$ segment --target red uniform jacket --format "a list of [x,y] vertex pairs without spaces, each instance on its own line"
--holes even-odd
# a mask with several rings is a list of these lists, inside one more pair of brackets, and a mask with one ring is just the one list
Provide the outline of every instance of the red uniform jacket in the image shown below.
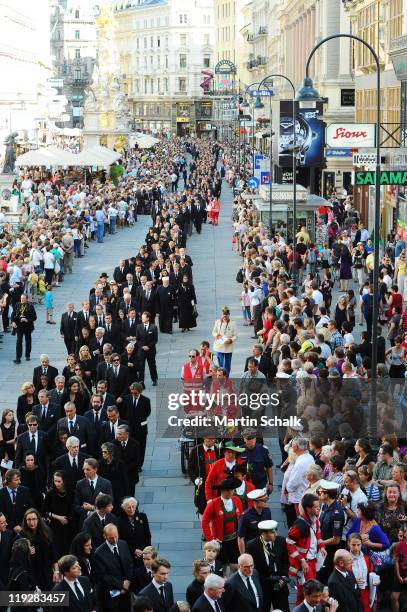
[[[217,488],[224,479],[232,475],[227,471],[225,460],[226,459],[222,458],[213,463],[210,470],[205,482],[205,496],[207,501],[214,498],[219,496],[219,492]],[[237,458],[237,463],[244,463],[244,461]]]
[[[306,558],[310,547],[311,539],[311,525],[308,516],[303,512],[297,518],[291,528],[290,528],[286,539],[290,565],[289,570],[290,575],[295,576],[301,568],[301,560]],[[317,540],[317,549],[319,550],[324,547],[320,532],[320,527],[319,520],[315,518],[315,523],[311,524]]]
[[[223,514],[221,501],[222,497],[216,497],[207,505],[203,515],[201,523],[202,531],[206,540],[209,541],[215,539],[221,542],[223,541]],[[232,497],[236,510],[236,518],[238,523],[240,517],[243,513],[243,508],[241,502],[238,497],[234,496]]]

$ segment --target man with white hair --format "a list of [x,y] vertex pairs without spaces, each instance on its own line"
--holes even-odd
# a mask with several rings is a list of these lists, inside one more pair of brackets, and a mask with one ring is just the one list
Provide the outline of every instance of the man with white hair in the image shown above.
[[225,608],[221,598],[225,590],[224,586],[225,580],[221,577],[213,573],[212,573],[205,579],[204,586],[204,593],[196,601],[192,609],[193,612],[224,612]]
[[298,506],[307,486],[306,473],[309,466],[315,462],[308,449],[308,440],[297,436],[292,442],[291,446],[297,458],[286,484],[286,493],[288,497],[288,504],[286,508],[287,516],[287,524],[289,528],[292,525],[298,513]]
[[245,612],[254,612],[262,610],[263,602],[263,594],[257,570],[254,569],[254,562],[253,558],[250,554],[244,553],[238,559],[238,570],[230,576],[227,585],[226,598],[227,607],[233,610],[241,610]]
[[104,338],[105,332],[105,328],[98,326],[95,331],[95,337],[90,340],[89,345],[89,349],[91,354],[94,358],[98,359],[102,356],[103,352],[103,347],[106,342]]
[[50,366],[49,361],[49,356],[45,354],[40,354],[40,365],[34,368],[33,373],[33,384],[36,388],[40,387],[41,380],[41,376],[47,376],[51,386],[54,387],[55,385],[55,378],[58,374],[58,369],[53,366]]
[[86,453],[80,452],[80,440],[75,436],[69,436],[66,442],[67,453],[55,459],[52,465],[52,473],[56,471],[63,471],[66,475],[67,488],[69,492],[73,492],[76,486],[76,484],[83,476],[83,467],[84,461],[87,457]]

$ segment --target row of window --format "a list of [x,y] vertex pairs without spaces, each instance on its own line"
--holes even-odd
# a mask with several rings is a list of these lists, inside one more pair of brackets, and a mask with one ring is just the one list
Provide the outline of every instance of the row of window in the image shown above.
[[[156,37],[153,36],[141,38],[136,38],[135,42],[136,44],[136,50],[140,50],[141,48],[146,49],[149,47],[151,49],[158,49],[162,48],[162,42],[165,48],[168,48],[169,40],[168,34],[163,40],[159,35]],[[186,34],[180,34],[178,41],[180,46],[186,47],[188,43],[188,38]],[[210,34],[203,34],[203,45],[210,45]],[[176,44],[176,40],[172,42]]]
[[[153,68],[155,67],[159,69],[162,67],[168,70],[169,66],[169,62],[168,55],[165,55],[163,65],[161,65],[161,56],[159,55],[156,56],[156,60],[154,63],[154,56],[150,55],[148,60],[148,56],[144,56],[144,61],[142,63],[139,56],[135,56],[135,64],[136,68],[140,68],[141,63],[146,70],[148,67]],[[178,60],[178,67],[183,69],[187,68],[187,54],[180,54]],[[210,68],[211,64],[211,59],[210,55],[204,55],[202,59],[202,68]],[[126,62],[122,62],[123,64]]]
[[[136,21],[135,25],[135,29],[138,30],[152,28],[158,28],[164,26],[169,26],[169,17],[167,16],[163,19],[157,17],[156,19],[152,18],[150,20],[146,19],[142,21]],[[178,22],[181,24],[187,24],[189,20],[188,18],[188,14],[184,13],[180,13],[178,16]],[[211,15],[204,15],[204,24],[211,24]]]
[[[156,79],[147,77],[143,79],[134,79],[134,89],[135,93],[154,94],[163,94],[168,93],[169,83],[169,78],[158,78]],[[187,78],[183,77],[176,78],[175,88],[177,92],[186,93],[187,91]]]

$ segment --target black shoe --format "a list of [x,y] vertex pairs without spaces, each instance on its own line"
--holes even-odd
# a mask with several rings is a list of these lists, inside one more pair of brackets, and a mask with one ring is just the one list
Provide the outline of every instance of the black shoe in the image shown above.
[[21,359],[16,359],[14,360],[13,360],[15,364],[21,364]]
[[153,381],[152,386],[157,386],[157,381]]
[[142,467],[139,467],[138,470],[139,473],[143,472],[143,471]]
[[31,360],[29,356],[27,358],[26,356],[26,361],[30,361]]
[[253,336],[250,338],[258,340],[258,336]]

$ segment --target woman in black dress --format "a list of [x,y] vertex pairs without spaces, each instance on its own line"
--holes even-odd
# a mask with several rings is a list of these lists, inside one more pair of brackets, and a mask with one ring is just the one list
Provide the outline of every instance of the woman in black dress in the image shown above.
[[76,407],[76,411],[78,415],[83,415],[87,409],[88,405],[88,397],[86,401],[84,394],[80,390],[80,386],[78,380],[74,377],[68,380],[67,386],[64,392],[62,401],[62,405],[65,405],[65,403],[70,401],[74,402]]
[[32,382],[25,382],[21,388],[21,394],[18,398],[17,403],[17,420],[19,424],[18,433],[26,431],[25,421],[25,417],[27,413],[32,411],[33,407],[38,403],[38,398],[36,393],[35,388]]
[[134,382],[139,382],[140,379],[139,376],[140,363],[135,345],[130,341],[121,355],[121,364],[128,368],[128,386]]
[[51,463],[60,456],[65,455],[67,451],[66,446],[66,442],[69,436],[69,430],[62,428],[58,430],[58,434],[52,446],[50,454],[51,459]]
[[93,568],[94,564],[93,549],[91,537],[87,532],[80,532],[73,538],[70,549],[70,553],[76,556],[81,567],[81,575],[88,577],[93,585],[95,584],[95,578]]
[[24,464],[20,467],[21,479],[21,484],[27,487],[30,491],[32,500],[36,508],[41,508],[43,503],[46,486],[46,475],[43,469],[37,463],[34,453],[31,451],[26,451],[24,455]]
[[17,425],[14,416],[14,411],[10,409],[5,409],[2,414],[0,426],[1,460],[10,461],[14,461],[15,453],[15,447],[14,445],[17,433]]
[[129,489],[127,474],[123,461],[118,458],[116,454],[116,447],[111,443],[108,442],[101,445],[102,457],[99,463],[99,467],[98,474],[102,477],[106,478],[111,482],[112,486],[114,502],[114,513],[118,514],[122,500],[128,493]]
[[67,356],[67,364],[63,369],[62,374],[65,378],[67,382],[71,377],[75,376],[75,367],[77,363],[77,359],[75,355],[71,354]]
[[[11,591],[34,591],[38,586],[38,584],[33,573],[31,549],[30,541],[25,538],[20,538],[13,543],[10,560],[9,581],[8,585]],[[23,607],[28,612],[32,612],[36,609],[33,607]],[[11,606],[10,610],[18,609]]]
[[76,341],[75,352],[76,356],[78,356],[80,348],[83,346],[89,346],[89,345],[91,338],[90,332],[88,327],[83,327],[79,334],[78,340]]
[[41,590],[50,591],[55,583],[60,581],[60,576],[57,563],[57,557],[53,543],[52,533],[41,517],[39,513],[34,507],[26,511],[23,518],[22,525],[21,536],[27,538],[30,542],[32,556],[31,558],[32,572],[36,583]]
[[119,538],[125,540],[135,558],[136,565],[142,565],[142,552],[145,547],[151,545],[151,535],[148,518],[146,514],[138,511],[138,501],[133,497],[127,497],[123,499],[121,506],[122,510],[118,518],[118,524]]
[[195,313],[196,309],[196,296],[194,286],[189,280],[189,276],[184,275],[178,291],[178,303],[179,323],[179,327],[183,332],[197,326]]
[[43,514],[49,519],[49,525],[53,535],[53,540],[55,544],[55,548],[58,558],[68,553],[72,538],[74,534],[73,517],[73,499],[67,490],[66,483],[66,478],[64,472],[56,471],[53,476],[52,481],[52,488],[46,493],[43,505]]

